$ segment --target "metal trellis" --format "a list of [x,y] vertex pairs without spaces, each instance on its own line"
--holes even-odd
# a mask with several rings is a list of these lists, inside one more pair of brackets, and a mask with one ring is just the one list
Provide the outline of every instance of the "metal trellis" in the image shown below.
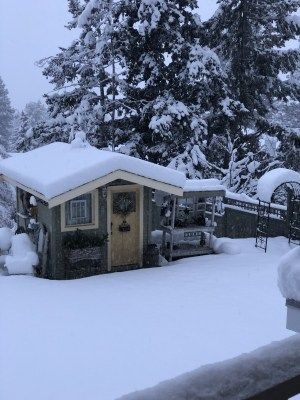
[[257,217],[256,238],[256,242],[255,246],[259,248],[262,248],[266,253],[267,249],[269,233],[269,228],[270,212],[271,204],[272,203],[259,200],[259,202],[257,210]]
[[300,196],[294,196],[291,202],[291,212],[290,216],[289,235],[289,243],[300,245]]

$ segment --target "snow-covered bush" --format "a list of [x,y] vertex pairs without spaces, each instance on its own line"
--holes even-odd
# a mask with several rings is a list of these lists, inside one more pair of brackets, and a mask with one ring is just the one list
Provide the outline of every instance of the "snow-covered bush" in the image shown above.
[[11,229],[7,227],[2,227],[4,228],[0,228],[0,250],[3,251],[8,251],[10,248],[12,243],[12,239],[13,233]]
[[285,255],[281,259],[278,270],[278,285],[280,290],[284,298],[300,301],[300,247],[296,247]]
[[29,237],[26,233],[22,233],[14,236],[11,239],[11,247],[9,253],[5,258],[5,263],[4,265],[7,270],[9,274],[32,274],[34,266],[38,265],[39,260],[34,248],[34,246]]

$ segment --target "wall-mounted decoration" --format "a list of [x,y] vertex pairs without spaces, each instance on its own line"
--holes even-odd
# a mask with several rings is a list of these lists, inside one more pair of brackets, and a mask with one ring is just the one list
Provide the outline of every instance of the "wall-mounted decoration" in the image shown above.
[[116,214],[120,214],[125,217],[131,213],[136,211],[136,193],[134,192],[124,192],[122,193],[114,193],[113,196],[113,213]]
[[119,225],[119,231],[122,232],[130,232],[131,228],[129,224],[128,224],[126,220],[125,219],[122,223],[122,224]]

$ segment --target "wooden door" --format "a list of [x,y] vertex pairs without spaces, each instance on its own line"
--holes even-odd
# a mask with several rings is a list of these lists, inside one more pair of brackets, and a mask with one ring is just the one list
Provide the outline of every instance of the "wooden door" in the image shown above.
[[111,266],[114,267],[118,266],[139,265],[140,261],[140,194],[138,186],[125,186],[113,187],[109,188],[111,192],[109,197],[111,218],[111,235],[110,239],[111,259]]

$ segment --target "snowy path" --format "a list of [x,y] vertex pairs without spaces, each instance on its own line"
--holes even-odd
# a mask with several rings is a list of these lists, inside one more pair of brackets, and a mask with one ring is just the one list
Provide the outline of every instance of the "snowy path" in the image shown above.
[[285,312],[284,301],[277,288],[277,268],[279,257],[289,249],[286,238],[270,240],[270,250],[266,255],[260,250],[254,248],[252,240],[237,240],[243,252],[236,256],[220,255],[205,256],[176,262],[167,267],[114,274],[73,281],[49,281],[28,277],[0,277],[0,398],[4,400],[100,400],[111,400],[123,394],[150,386],[205,364],[227,359],[269,343],[292,335],[285,327]]

